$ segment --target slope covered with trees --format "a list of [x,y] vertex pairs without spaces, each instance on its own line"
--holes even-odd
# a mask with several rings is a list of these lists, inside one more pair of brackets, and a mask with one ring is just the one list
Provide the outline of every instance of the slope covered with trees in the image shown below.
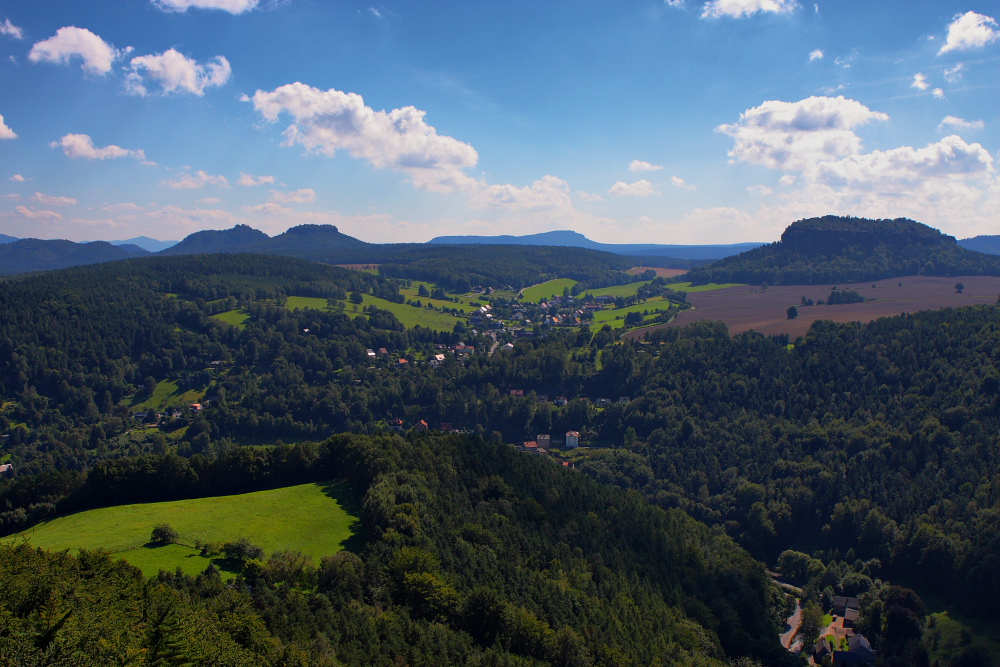
[[951,237],[925,225],[907,219],[877,220],[831,216],[796,221],[786,229],[780,241],[748,251],[690,271],[684,278],[698,284],[713,282],[731,282],[757,284],[811,284],[857,282],[911,275],[951,276],[960,275],[1000,275],[1000,258],[965,249]]

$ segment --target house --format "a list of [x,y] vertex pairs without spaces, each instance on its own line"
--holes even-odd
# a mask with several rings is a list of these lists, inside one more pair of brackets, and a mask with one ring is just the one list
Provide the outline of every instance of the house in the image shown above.
[[201,412],[203,408],[202,404],[198,403],[193,403],[189,405],[189,407],[193,413],[197,413]]
[[376,355],[375,351],[370,348],[366,350],[366,356],[370,359],[375,359]]
[[568,402],[566,396],[557,396],[554,400],[554,404],[558,407],[564,407]]
[[580,433],[576,431],[569,431],[566,433],[565,448],[575,448],[579,446],[580,440]]
[[387,349],[383,347],[382,347],[378,349],[377,355],[381,357],[388,356],[389,353]]
[[403,427],[403,421],[398,418],[389,421],[388,423],[391,428],[398,431],[401,431]]
[[834,615],[838,616],[847,617],[845,612],[849,609],[852,609],[856,611],[860,609],[860,599],[856,597],[838,596],[833,596],[832,600],[833,612]]
[[540,434],[536,436],[536,441],[539,447],[543,447],[547,449],[551,447],[551,438],[549,434]]
[[452,351],[454,355],[458,358],[464,358],[469,356],[475,350],[474,346],[470,346],[460,343],[454,347]]
[[538,445],[536,441],[525,441],[521,447],[522,451],[531,452],[536,452],[538,448]]
[[181,408],[173,408],[167,412],[170,417],[175,419],[180,418],[183,414]]
[[835,667],[841,665],[870,665],[874,664],[876,657],[876,653],[872,648],[870,642],[862,635],[853,635],[848,638],[849,651],[833,651],[833,664]]
[[13,474],[14,468],[12,464],[6,463],[8,464],[0,464],[0,474]]
[[549,398],[547,394],[536,394],[536,396],[535,400],[538,402],[548,402]]
[[436,369],[443,365],[446,357],[442,354],[435,354],[430,360],[430,366]]
[[500,349],[506,351],[512,351],[514,350],[514,346],[513,344],[509,342],[503,345],[502,345]]
[[631,401],[630,397],[624,396],[620,396],[617,401],[618,405],[626,405]]
[[441,422],[440,426],[440,430],[444,432],[449,432],[453,431],[453,424],[449,422]]
[[421,420],[413,427],[419,431],[427,431],[429,427],[425,420]]
[[405,368],[408,364],[409,363],[407,359],[403,358],[399,358],[397,362],[397,367],[400,368]]
[[601,408],[610,407],[611,403],[610,399],[606,398],[597,398],[596,403],[597,407]]
[[524,391],[520,389],[511,389],[509,393],[510,393],[511,396],[520,397],[524,396]]

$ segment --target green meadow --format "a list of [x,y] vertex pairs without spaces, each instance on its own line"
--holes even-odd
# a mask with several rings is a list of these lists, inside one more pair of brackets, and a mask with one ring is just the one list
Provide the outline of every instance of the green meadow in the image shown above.
[[742,284],[728,283],[721,284],[711,283],[702,285],[694,286],[689,282],[681,282],[670,285],[671,288],[676,291],[681,291],[689,293],[712,291],[741,285]]
[[648,285],[651,281],[646,280],[624,285],[615,286],[597,289],[588,290],[585,292],[595,297],[599,296],[626,297],[635,295],[641,286]]
[[206,393],[205,389],[181,391],[177,383],[171,380],[165,380],[157,383],[152,395],[143,400],[139,400],[145,393],[133,397],[130,407],[134,409],[144,410],[153,409],[158,411],[170,407],[181,407],[201,401]]
[[670,310],[670,302],[662,297],[655,297],[643,302],[618,309],[606,309],[595,312],[593,320],[590,325],[593,330],[597,330],[601,326],[608,324],[613,328],[622,328],[624,324],[624,317],[631,312],[638,312],[649,311],[651,317],[658,313]]
[[561,278],[544,282],[530,287],[524,288],[521,292],[522,300],[529,302],[536,303],[552,296],[559,296],[563,295],[565,289],[571,289],[578,282],[571,279],[561,279]]
[[[245,537],[269,554],[285,550],[298,550],[318,561],[322,556],[334,554],[344,548],[357,531],[360,508],[356,494],[344,482],[301,485],[237,495],[100,508],[57,518],[37,525],[3,541],[12,542],[27,539],[31,545],[51,550],[105,549],[138,567],[149,577],[162,569],[173,571],[179,567],[188,574],[199,574],[213,561],[228,578],[235,574],[235,567],[221,555],[203,556],[194,546],[196,542],[219,545]],[[148,543],[153,526],[168,523],[179,535],[179,543],[165,546],[154,546]]]
[[245,328],[245,322],[249,317],[249,313],[239,309],[222,312],[211,316],[211,318],[231,325],[241,329]]
[[[380,309],[392,312],[401,323],[409,329],[417,325],[427,328],[440,331],[451,331],[459,320],[456,316],[425,308],[419,308],[405,304],[400,304],[366,294],[364,294],[362,304],[358,305],[356,314],[360,314],[363,307],[373,305]],[[320,310],[329,310],[326,299],[310,297],[290,296],[287,300],[286,307],[293,309],[299,308],[303,309],[308,308]],[[456,304],[445,301],[429,299],[419,299],[425,304],[429,302],[451,308],[458,308],[466,311],[473,310],[473,306]],[[345,312],[353,317],[355,304],[347,302]]]
[[295,296],[288,296],[286,303],[286,307],[293,310],[299,309],[329,310],[327,298]]

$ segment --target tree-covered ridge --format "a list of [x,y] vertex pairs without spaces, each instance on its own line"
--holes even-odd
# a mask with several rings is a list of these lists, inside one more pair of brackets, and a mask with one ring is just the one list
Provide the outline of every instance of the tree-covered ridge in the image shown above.
[[[123,625],[115,649],[147,650],[168,665],[170,660],[209,661],[201,637],[217,637],[216,664],[234,664],[221,656],[253,651],[255,664],[345,665],[505,665],[523,667],[658,664],[724,667],[727,656],[754,655],[773,665],[792,664],[776,641],[776,595],[761,566],[728,539],[678,512],[654,508],[635,494],[606,487],[540,457],[527,457],[500,443],[440,434],[415,437],[339,436],[319,446],[241,451],[227,462],[156,457],[115,462],[89,478],[86,486],[99,497],[186,492],[196,488],[219,492],[232,481],[264,476],[271,481],[341,474],[364,493],[362,522],[369,538],[361,553],[342,552],[315,564],[295,553],[276,553],[266,562],[247,560],[235,587],[225,587],[209,573],[195,579],[165,573],[145,584],[131,568],[96,555],[48,556],[25,547],[0,547],[0,589],[15,592],[0,599],[0,615],[7,614],[26,655],[52,658],[94,639],[94,627],[120,614],[134,614]],[[25,601],[39,589],[40,579],[48,582],[50,609]],[[66,595],[86,573],[99,573],[80,595]],[[149,476],[148,470],[170,468],[170,476]],[[151,603],[158,613],[135,613]],[[93,595],[102,597],[100,605],[86,605]],[[62,615],[72,619],[63,625],[52,621]]]
[[907,219],[875,220],[832,216],[797,221],[787,228],[780,241],[724,259],[707,266],[694,269],[683,277],[696,283],[733,282],[756,284],[810,284],[858,282],[910,275],[952,276],[957,275],[1000,275],[1000,258],[964,249],[953,238],[925,225]]

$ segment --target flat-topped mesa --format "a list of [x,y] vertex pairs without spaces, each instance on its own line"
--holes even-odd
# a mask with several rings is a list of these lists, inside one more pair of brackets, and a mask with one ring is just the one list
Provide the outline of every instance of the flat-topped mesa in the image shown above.
[[880,245],[886,245],[895,248],[903,248],[916,245],[923,246],[943,245],[954,246],[956,239],[924,224],[905,218],[875,220],[850,217],[826,216],[795,221],[781,235],[781,244],[790,250],[812,255],[831,255],[850,247],[869,251]]

